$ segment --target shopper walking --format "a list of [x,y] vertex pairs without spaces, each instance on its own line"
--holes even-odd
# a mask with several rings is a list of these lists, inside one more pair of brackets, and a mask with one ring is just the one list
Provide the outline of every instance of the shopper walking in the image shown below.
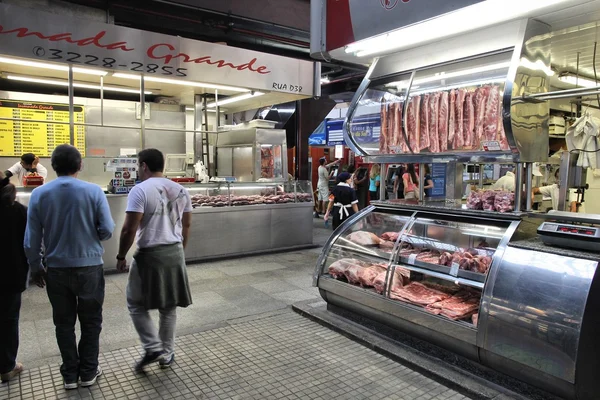
[[[106,196],[100,187],[77,179],[82,162],[80,153],[75,147],[65,144],[57,147],[52,154],[51,163],[58,178],[35,189],[31,194],[24,245],[34,280],[39,287],[47,287],[47,292],[53,311],[53,318],[56,329],[56,336],[62,359],[61,371],[65,389],[77,389],[79,378],[83,387],[92,386],[103,372],[98,362],[99,346],[99,337],[102,327],[102,312],[105,286],[102,255],[104,251],[100,241],[111,238],[114,226]],[[78,346],[76,342],[75,324],[78,317],[82,333]],[[47,263],[47,272],[42,266],[42,239]]]
[[356,191],[350,186],[352,178],[350,173],[346,172],[343,172],[336,177],[337,185],[334,187],[330,196],[330,200],[327,211],[324,217],[324,221],[328,221],[330,215],[333,211],[333,222],[332,226],[334,230],[344,221],[354,214],[358,212],[358,201]]
[[[126,256],[132,245],[137,231],[137,249],[129,274],[127,289],[127,303],[131,318],[141,340],[146,355],[136,364],[136,371],[142,371],[145,366],[159,361],[162,368],[170,367],[174,359],[174,343],[176,323],[176,307],[187,307],[192,303],[185,263],[184,249],[188,241],[192,208],[190,195],[184,187],[163,177],[164,155],[157,149],[147,149],[140,152],[138,161],[139,177],[142,182],[133,188],[128,197],[125,222],[121,232],[119,252],[117,256],[117,270],[127,271]],[[160,317],[158,331],[153,323],[148,310],[158,309]]]
[[379,200],[379,190],[381,182],[380,169],[379,164],[374,164],[371,168],[370,175],[370,179],[369,192],[371,201]]
[[1,382],[6,382],[18,375],[23,369],[23,364],[16,362],[19,344],[19,318],[21,303],[21,294],[27,287],[29,269],[23,247],[27,216],[27,208],[16,201],[16,187],[9,183],[9,178],[0,171],[0,220],[2,224],[0,230],[0,242],[3,246],[2,257],[0,261],[0,365]]
[[341,161],[337,160],[331,163],[326,164],[326,157],[322,157],[319,159],[318,176],[317,190],[318,194],[317,205],[317,210],[315,213],[315,218],[319,217],[320,213],[325,213],[326,209],[326,204],[329,200],[329,180],[332,176],[332,172],[330,172],[330,167],[339,163]]

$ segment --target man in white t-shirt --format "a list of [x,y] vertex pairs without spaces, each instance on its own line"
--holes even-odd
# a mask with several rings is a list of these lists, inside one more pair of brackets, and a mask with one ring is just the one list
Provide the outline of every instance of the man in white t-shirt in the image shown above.
[[326,209],[325,204],[329,202],[329,180],[331,176],[329,169],[332,165],[339,163],[339,160],[326,164],[326,158],[322,156],[319,160],[320,166],[318,167],[318,171],[317,194],[318,194],[317,211],[314,217],[318,217],[320,212],[325,213]]
[[15,176],[17,180],[17,186],[23,186],[23,178],[28,175],[37,173],[40,176],[45,180],[48,174],[47,170],[43,165],[39,164],[39,157],[38,157],[32,153],[26,153],[21,156],[21,160],[13,165],[9,169],[5,171],[5,176],[9,178]]
[[[177,307],[186,307],[192,303],[185,263],[184,249],[188,241],[192,208],[190,195],[184,187],[163,177],[164,155],[157,149],[145,149],[138,154],[138,173],[142,182],[133,188],[128,197],[125,222],[121,234],[117,265],[119,271],[127,271],[126,256],[133,243],[137,231],[138,250],[134,255],[134,260],[131,266],[126,293],[128,309],[145,351],[145,355],[136,365],[136,371],[141,371],[145,366],[158,361],[163,369],[170,367],[174,359],[174,344]],[[159,330],[155,327],[148,311],[153,309],[158,309],[160,315]]]

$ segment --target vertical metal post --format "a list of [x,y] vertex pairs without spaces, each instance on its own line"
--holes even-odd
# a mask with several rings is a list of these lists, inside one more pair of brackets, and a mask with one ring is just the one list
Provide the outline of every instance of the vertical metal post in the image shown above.
[[523,183],[524,179],[523,174],[523,164],[519,162],[520,163],[516,163],[515,172],[515,198],[514,211],[517,212],[521,211],[521,205],[523,193]]
[[425,173],[425,167],[424,169],[425,164],[421,163],[419,165],[419,180],[418,184],[419,194],[419,200],[421,203],[424,202],[424,189],[423,189],[425,182],[425,176],[424,171]]
[[[218,130],[220,123],[220,107],[218,101],[218,90],[215,90],[216,118],[215,127],[215,131],[219,132],[218,131]],[[218,148],[219,147],[215,146],[214,157],[215,172],[215,176],[218,176]],[[207,127],[208,125],[208,119],[206,119]],[[217,143],[218,141],[218,132],[217,134]],[[255,174],[255,178],[256,180],[256,176]]]
[[[380,164],[380,177],[379,196],[379,200],[381,201],[385,201],[385,196],[387,191],[386,182],[387,177],[386,164],[381,163],[383,164]],[[340,171],[338,171],[339,175]]]
[[484,176],[483,169],[484,165],[483,164],[479,164],[479,169],[478,167],[479,173],[479,181],[478,186],[481,190],[483,187]]
[[141,129],[141,148],[144,149],[145,147],[145,91],[145,82],[144,75],[142,75],[140,81],[140,109],[141,121],[140,125]]
[[532,200],[533,182],[533,178],[532,174],[533,168],[533,163],[529,162],[525,164],[525,172],[526,176],[525,179],[526,185],[525,184],[526,207],[526,211],[531,211],[532,207]]
[[101,112],[100,116],[101,126],[105,125],[104,124],[104,77],[102,76],[100,76],[100,92],[101,108]]
[[69,64],[68,75],[68,88],[69,110],[69,130],[70,144],[75,146],[75,141],[74,118],[74,97],[73,74],[73,69],[72,64]]
[[561,159],[559,181],[559,192],[558,207],[558,211],[563,211],[567,210],[568,203],[569,183],[569,177],[572,172],[572,167],[576,161],[580,154],[578,153],[573,153],[565,151],[561,153]]

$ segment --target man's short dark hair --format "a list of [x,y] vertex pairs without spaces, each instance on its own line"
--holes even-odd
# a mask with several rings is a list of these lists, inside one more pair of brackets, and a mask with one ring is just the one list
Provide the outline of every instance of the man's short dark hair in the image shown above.
[[58,176],[72,175],[76,173],[80,170],[82,160],[80,152],[74,147],[68,144],[64,144],[56,147],[52,154],[51,160],[52,168],[54,169]]
[[325,164],[326,160],[325,158],[321,158],[320,157],[319,162],[321,166]]
[[162,152],[156,149],[151,148],[140,151],[138,155],[140,167],[142,163],[146,164],[151,172],[163,172],[164,168],[165,161]]
[[21,162],[22,160],[25,164],[29,164],[28,165],[33,163],[35,159],[35,155],[32,153],[26,153],[21,156]]

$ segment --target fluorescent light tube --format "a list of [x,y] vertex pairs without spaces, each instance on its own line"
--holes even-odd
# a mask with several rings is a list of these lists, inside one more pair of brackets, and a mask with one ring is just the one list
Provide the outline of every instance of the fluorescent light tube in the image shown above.
[[[38,62],[34,61],[24,60],[2,57],[0,57],[0,63],[3,63],[30,67],[68,72],[69,69],[68,66],[55,64]],[[92,75],[103,76],[107,75],[106,71],[96,69],[86,68],[73,67],[73,71],[77,73],[88,74]]]
[[562,75],[557,78],[562,82],[573,85],[581,87],[594,88],[600,86],[600,84],[593,80],[572,75],[568,74],[569,75]]
[[516,0],[487,0],[438,17],[384,34],[350,44],[345,49],[346,53],[354,53],[358,58],[391,51],[397,51],[415,46],[426,42],[438,40],[447,37],[484,28],[496,24],[530,16],[532,12],[551,7],[570,0],[532,0],[528,1]]
[[[265,93],[259,92],[254,92],[227,98],[228,99],[220,100],[218,101],[218,105],[221,106],[232,103],[236,102],[263,95]],[[214,102],[207,104],[207,107],[212,108],[217,106],[217,102]]]
[[[245,88],[235,87],[198,82],[192,81],[172,79],[165,78],[161,78],[150,76],[144,76],[144,80],[148,82],[154,82],[187,86],[199,87],[211,89],[232,91],[243,92],[250,92],[250,90]],[[112,76],[116,78],[130,79],[140,81],[140,76],[138,75],[122,73],[114,73]]]
[[[63,80],[47,79],[15,75],[8,74],[5,78],[12,80],[27,82],[44,84],[68,87],[68,82]],[[126,93],[139,94],[139,90],[104,85],[103,88],[106,91]],[[73,87],[77,88],[81,88],[97,90],[101,89],[101,85],[90,84],[78,82],[73,82]],[[148,95],[153,93],[150,91],[143,92]]]
[[[192,107],[186,107],[185,110],[188,111],[194,111],[194,108]],[[206,111],[213,113],[216,113],[216,110],[212,109],[210,109]],[[224,111],[219,111],[222,112]]]

